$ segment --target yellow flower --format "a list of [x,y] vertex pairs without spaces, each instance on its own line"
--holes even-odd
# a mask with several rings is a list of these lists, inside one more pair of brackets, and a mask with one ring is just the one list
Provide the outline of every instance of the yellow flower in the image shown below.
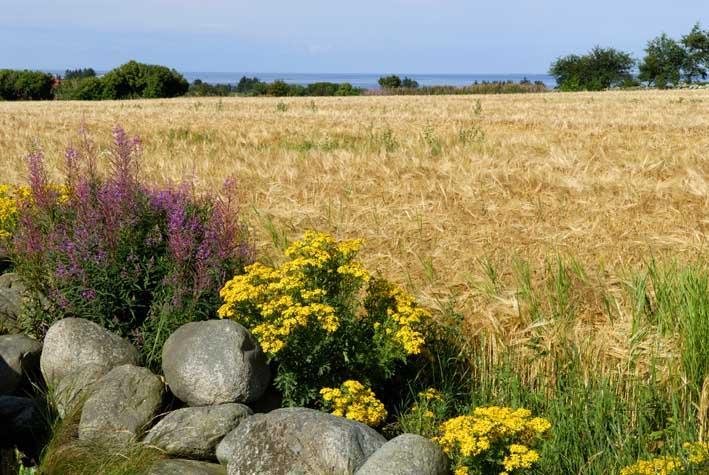
[[620,475],[670,475],[680,473],[684,471],[682,463],[680,459],[675,457],[661,457],[646,461],[640,461],[630,466],[626,467],[621,470]]
[[373,391],[356,380],[347,380],[338,388],[321,388],[320,393],[326,407],[330,409],[332,414],[361,422],[370,426],[375,427],[382,423],[387,416],[387,412],[382,403],[376,397]]
[[438,401],[443,400],[443,394],[438,390],[434,388],[429,388],[424,391],[418,393],[418,397],[427,401],[438,400]]
[[537,462],[541,456],[536,452],[523,445],[517,444],[513,444],[509,446],[509,455],[504,458],[503,463],[505,470],[510,471],[522,468],[531,468],[533,464]]

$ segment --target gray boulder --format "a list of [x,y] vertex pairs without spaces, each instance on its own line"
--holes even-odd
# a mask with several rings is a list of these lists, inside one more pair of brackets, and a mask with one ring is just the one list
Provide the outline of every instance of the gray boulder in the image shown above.
[[38,454],[46,438],[48,430],[39,407],[35,401],[29,398],[12,396],[0,396],[0,442],[0,447],[7,448],[16,447],[26,454],[31,455]]
[[175,396],[191,406],[201,406],[235,402],[249,402],[257,400],[264,392],[269,382],[270,372],[266,362],[266,358],[253,337],[244,327],[230,320],[211,320],[185,324],[176,330],[165,343],[162,356],[162,366],[166,381]]
[[78,318],[65,318],[54,323],[49,329],[45,337],[43,350],[40,363],[43,376],[50,387],[55,386],[66,375],[89,364],[94,364],[104,367],[107,371],[118,366],[126,364],[138,365],[140,357],[137,349],[126,340],[106,330],[97,324],[87,320]]
[[36,374],[39,367],[39,361],[42,348],[42,344],[36,340],[23,335],[2,335],[0,338],[0,395],[5,394],[11,394],[15,391],[26,376]]
[[129,365],[124,365],[115,368],[98,381],[95,388],[84,404],[82,411],[78,430],[80,439],[113,443],[120,445],[135,441],[149,422],[154,418],[160,409],[164,391],[164,386],[160,378],[145,368]]
[[22,308],[22,303],[27,290],[17,274],[13,273],[0,274],[0,333],[4,333],[15,334],[21,332],[17,320]]
[[409,434],[402,434],[386,443],[373,454],[356,473],[356,475],[447,475],[449,472],[448,459],[438,445],[432,441],[419,435]]
[[218,464],[209,463],[190,460],[178,459],[171,459],[167,460],[162,460],[154,464],[148,475],[227,475],[226,467]]
[[224,436],[238,426],[242,419],[253,413],[248,407],[241,404],[233,403],[214,406],[194,407],[179,409],[168,414],[149,431],[145,439],[145,443],[157,447],[172,456],[200,459],[216,459],[215,453],[217,444],[222,440]]
[[303,408],[284,408],[265,414],[257,414],[244,419],[239,426],[226,436],[217,448],[217,458],[227,465],[229,475],[263,474],[275,475],[284,474],[352,474],[377,450],[386,442],[385,438],[373,429],[361,423],[315,410]]
[[53,399],[59,416],[63,418],[72,413],[91,393],[100,379],[110,371],[103,365],[91,363],[64,375],[59,381],[53,391]]

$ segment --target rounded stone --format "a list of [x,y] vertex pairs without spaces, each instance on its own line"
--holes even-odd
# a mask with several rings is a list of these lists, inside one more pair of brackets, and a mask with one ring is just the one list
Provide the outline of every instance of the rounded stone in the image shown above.
[[91,394],[83,405],[78,430],[80,440],[123,445],[136,441],[146,427],[158,413],[161,407],[164,390],[164,386],[160,378],[145,368],[129,365],[123,365],[115,368],[99,380]]
[[169,413],[149,431],[144,441],[147,444],[158,448],[167,454],[172,456],[199,459],[216,460],[216,446],[224,437],[228,433],[238,426],[242,419],[253,413],[247,406],[236,403],[229,403],[215,406],[191,407],[179,409]]
[[169,459],[156,462],[151,469],[148,475],[226,475],[226,467],[218,464],[201,462],[192,460],[176,459]]
[[191,406],[213,405],[234,402],[251,402],[261,397],[268,385],[270,378],[270,372],[264,354],[251,334],[242,326],[230,320],[212,320],[185,324],[179,328],[168,338],[163,349],[162,366],[166,381],[172,393],[179,399]]
[[402,434],[386,443],[373,454],[356,473],[356,475],[446,475],[450,472],[447,458],[440,447],[432,441],[424,437],[413,434]]
[[65,375],[90,364],[99,365],[108,370],[124,364],[138,365],[140,358],[138,350],[126,340],[106,330],[97,324],[85,319],[75,318],[65,318],[54,323],[49,329],[45,337],[43,350],[40,362],[41,370],[47,384],[51,387],[56,386]]
[[14,393],[15,391],[26,377],[36,373],[39,368],[39,361],[42,348],[42,344],[36,340],[23,335],[2,335],[0,338],[0,395]]
[[283,408],[264,414],[258,414],[245,418],[239,426],[227,435],[217,447],[217,457],[222,464],[227,463],[228,475],[267,474],[273,475],[298,474],[352,474],[377,450],[386,442],[385,438],[370,427],[355,421],[307,408]]

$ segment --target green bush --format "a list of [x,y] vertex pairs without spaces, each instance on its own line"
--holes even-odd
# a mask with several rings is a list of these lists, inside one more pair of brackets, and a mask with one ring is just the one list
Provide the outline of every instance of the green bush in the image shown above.
[[64,100],[101,100],[104,96],[103,92],[104,88],[103,83],[98,77],[88,77],[84,78],[63,80],[57,88],[55,94],[57,99]]
[[635,64],[634,59],[627,53],[610,48],[595,47],[587,55],[570,55],[558,58],[551,66],[549,72],[556,80],[560,90],[565,91],[573,91],[584,90],[595,91],[623,85],[632,77],[632,69]]
[[52,75],[44,72],[24,70],[22,71],[4,69],[0,71],[0,99],[9,101],[20,100],[47,100],[53,98],[53,88],[55,80]]
[[[417,306],[413,298],[386,280],[372,278],[355,258],[361,245],[359,241],[338,242],[326,234],[307,232],[303,239],[292,244],[285,252],[288,260],[277,268],[256,264],[246,268],[246,274],[238,276],[226,283],[220,293],[224,302],[218,313],[220,317],[233,319],[250,329],[275,367],[274,385],[282,393],[285,405],[315,405],[322,387],[337,388],[347,380],[355,380],[379,392],[403,369],[409,356],[421,353],[425,342],[422,330],[431,315]],[[401,387],[393,391],[382,391],[383,395],[400,395]]]
[[80,68],[73,70],[66,70],[64,76],[63,80],[82,79],[92,77],[96,77],[96,71],[92,68]]
[[103,83],[103,99],[166,98],[181,96],[188,92],[189,85],[182,75],[176,71],[163,66],[143,64],[135,61],[131,61],[108,72],[101,79]]
[[401,78],[397,75],[390,75],[388,76],[383,76],[378,79],[378,83],[382,88],[389,89],[396,89],[401,87],[402,83]]

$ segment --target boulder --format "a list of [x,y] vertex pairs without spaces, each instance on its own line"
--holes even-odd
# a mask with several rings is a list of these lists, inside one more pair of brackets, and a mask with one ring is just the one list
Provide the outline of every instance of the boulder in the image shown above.
[[373,429],[361,423],[315,410],[303,408],[283,408],[264,414],[258,414],[245,418],[239,426],[227,435],[217,447],[217,458],[227,465],[229,475],[263,474],[352,474],[377,450],[386,442],[385,438]]
[[126,364],[138,365],[140,357],[137,349],[126,340],[106,330],[97,324],[87,320],[78,318],[65,318],[54,323],[49,329],[45,337],[43,350],[40,363],[43,376],[50,387],[56,386],[65,375],[91,364],[102,366],[107,370]]
[[171,391],[177,398],[191,406],[201,406],[237,402],[249,402],[257,400],[264,392],[268,385],[270,377],[270,372],[264,355],[253,336],[242,326],[230,320],[212,320],[188,323],[175,330],[165,343],[162,356],[162,366],[166,381]]
[[91,394],[84,403],[78,429],[80,439],[110,443],[121,445],[135,441],[141,435],[143,430],[156,415],[160,409],[164,392],[164,386],[160,378],[145,368],[129,365],[123,365],[115,368],[99,380]]
[[64,375],[54,388],[53,393],[53,399],[59,416],[63,418],[77,409],[91,393],[100,379],[109,372],[109,368],[99,364],[87,364],[87,365]]
[[0,333],[4,333],[15,334],[21,332],[17,321],[22,309],[22,303],[27,290],[17,274],[13,273],[0,274]]
[[195,461],[191,460],[177,459],[171,459],[167,460],[162,460],[154,464],[148,475],[226,475],[226,467],[218,464]]
[[402,434],[386,443],[373,454],[356,473],[356,475],[446,475],[450,472],[447,458],[439,446],[432,441],[422,436],[411,434]]
[[0,395],[7,394],[13,394],[25,377],[29,375],[38,374],[40,356],[42,349],[42,344],[36,340],[23,335],[2,335],[0,338]]
[[0,443],[0,447],[9,448],[17,447],[21,451],[27,455],[32,456],[38,455],[48,434],[46,424],[39,407],[33,399],[13,396],[0,396]]
[[145,443],[157,447],[169,455],[173,456],[200,459],[211,459],[216,460],[216,446],[224,437],[228,433],[238,426],[242,419],[252,414],[252,410],[241,404],[231,403],[214,406],[190,407],[177,410],[169,413],[149,431],[145,439]]

